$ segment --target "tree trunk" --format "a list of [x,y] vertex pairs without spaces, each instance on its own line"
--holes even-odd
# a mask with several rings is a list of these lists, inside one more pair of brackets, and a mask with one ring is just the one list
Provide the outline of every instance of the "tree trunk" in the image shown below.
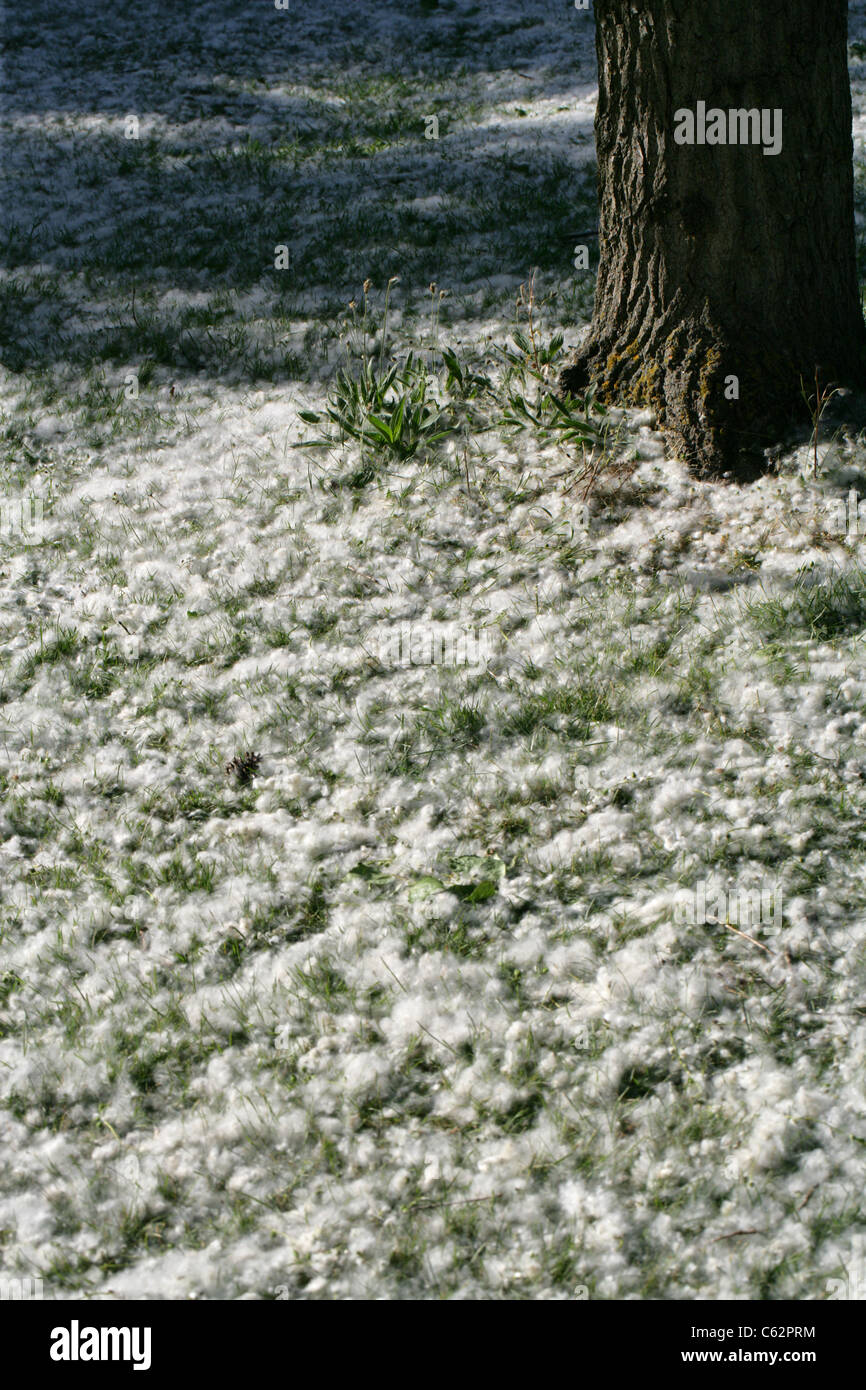
[[[854,235],[851,103],[847,65],[847,4],[837,0],[595,0],[599,95],[595,126],[600,188],[600,264],[590,336],[560,380],[562,390],[577,394],[592,384],[602,402],[654,407],[677,452],[699,476],[753,476],[759,451],[780,439],[795,417],[808,418],[803,396],[829,384],[866,385],[866,335],[857,279]],[[754,111],[766,113],[758,144],[755,139]],[[712,143],[682,143],[691,132],[698,142],[703,131]]]

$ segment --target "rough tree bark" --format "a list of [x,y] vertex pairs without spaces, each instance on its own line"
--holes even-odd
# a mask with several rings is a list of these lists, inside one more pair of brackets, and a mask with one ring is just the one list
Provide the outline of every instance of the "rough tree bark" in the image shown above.
[[[847,64],[847,4],[841,0],[595,0],[599,85],[596,136],[600,191],[600,264],[591,331],[559,385],[575,395],[592,383],[602,402],[653,406],[676,451],[699,476],[753,476],[759,451],[782,438],[795,413],[805,418],[801,384],[814,396],[816,369],[820,384],[866,385],[866,337],[857,279],[854,233],[851,104]],[[782,152],[764,155],[762,144],[679,144],[674,139],[677,110],[696,111],[700,101],[709,109],[782,111]],[[739,380],[739,399],[732,399],[732,376]]]

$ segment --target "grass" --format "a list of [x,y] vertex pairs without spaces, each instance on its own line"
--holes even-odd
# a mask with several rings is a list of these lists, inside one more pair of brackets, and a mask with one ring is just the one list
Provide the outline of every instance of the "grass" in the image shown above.
[[[772,529],[789,501],[819,498],[786,464],[756,492],[697,486],[646,447],[649,431],[584,397],[559,398],[554,380],[591,308],[595,273],[574,271],[573,233],[597,215],[589,122],[576,116],[575,46],[535,0],[524,14],[437,7],[388,22],[423,26],[424,78],[383,42],[380,12],[364,4],[313,49],[295,28],[290,65],[278,39],[263,51],[252,10],[233,16],[230,44],[203,5],[148,39],[155,63],[142,69],[140,15],[64,10],[50,54],[69,101],[7,141],[18,191],[1,286],[0,492],[44,494],[48,531],[41,544],[0,543],[0,762],[2,1107],[11,1118],[3,1254],[12,1269],[44,1229],[39,1268],[51,1289],[92,1296],[317,1297],[822,1298],[860,1218],[845,1179],[861,1158],[850,1040],[860,1023],[864,957],[857,926],[862,887],[863,577],[858,550],[808,570],[821,535]],[[730,884],[778,879],[785,910],[779,944],[672,921],[668,898],[715,871]],[[371,650],[370,632],[400,622],[496,630],[485,664],[390,667]],[[124,106],[152,113],[139,141],[81,105],[82,81],[110,101],[122,74]],[[688,575],[702,564],[737,578],[739,590],[696,591]],[[11,16],[13,64],[27,52],[27,24]],[[546,69],[525,49],[528,24],[541,26]],[[771,1243],[728,1237],[766,1219]],[[25,1226],[10,1174],[34,1193]],[[811,1094],[829,1094],[833,1111],[810,1113]],[[425,117],[436,112],[441,138],[425,140]]]
[[613,707],[609,690],[587,683],[578,684],[541,692],[534,692],[522,700],[517,710],[507,721],[504,731],[529,738],[541,729],[552,729],[565,734],[567,738],[582,740],[589,737],[596,724],[613,718]]
[[747,602],[746,614],[765,638],[774,643],[793,629],[808,638],[821,641],[830,641],[861,633],[866,626],[866,572],[857,564],[844,572],[824,574],[809,568],[800,572],[787,593]]

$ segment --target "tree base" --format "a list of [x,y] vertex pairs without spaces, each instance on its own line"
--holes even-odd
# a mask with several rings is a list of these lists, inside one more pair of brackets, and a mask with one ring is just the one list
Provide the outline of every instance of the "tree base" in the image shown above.
[[662,344],[587,339],[558,377],[559,392],[579,397],[591,388],[600,404],[653,409],[672,448],[698,479],[752,482],[772,467],[765,451],[799,431],[836,385],[860,387],[866,384],[866,373],[837,371],[835,362],[805,365],[775,346],[765,345],[759,350],[732,343],[705,322],[682,323]]

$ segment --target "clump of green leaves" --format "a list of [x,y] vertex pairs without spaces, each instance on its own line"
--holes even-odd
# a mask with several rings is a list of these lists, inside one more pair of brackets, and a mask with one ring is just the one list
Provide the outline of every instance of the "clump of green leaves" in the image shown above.
[[562,399],[545,390],[533,398],[524,391],[512,388],[507,395],[503,423],[514,431],[529,428],[535,429],[541,443],[555,442],[563,446],[578,444],[604,449],[610,433],[610,420],[597,404],[593,393],[589,392],[580,400],[570,397]]
[[381,340],[377,355],[373,350],[373,336],[369,328],[368,279],[364,283],[364,307],[360,323],[354,318],[356,305],[352,300],[353,327],[347,347],[347,365],[337,373],[324,414],[302,410],[299,415],[306,423],[319,424],[324,420],[337,427],[336,432],[328,426],[322,436],[301,442],[297,447],[330,447],[351,438],[357,440],[363,449],[380,450],[401,462],[415,455],[421,445],[430,446],[450,433],[457,425],[451,413],[439,402],[433,389],[434,378],[421,358],[410,352],[403,365],[393,364],[386,371],[385,358],[390,291],[397,278],[392,276],[386,292]]
[[512,342],[498,350],[506,363],[500,424],[512,432],[531,430],[541,447],[552,444],[568,452],[572,465],[552,480],[568,477],[568,489],[575,489],[585,501],[604,477],[621,485],[634,469],[634,458],[623,456],[625,425],[614,422],[590,389],[579,397],[559,395],[550,383],[556,378],[556,364],[563,350],[563,335],[557,332],[546,342],[538,325],[534,281],[531,276],[529,282],[521,286],[517,304],[518,325],[511,334]]
[[449,892],[462,901],[473,903],[484,901],[498,892],[500,880],[506,875],[506,864],[497,856],[478,856],[470,855],[454,857],[451,868],[459,877],[456,881],[450,877],[446,880],[430,875],[421,876],[410,887],[408,895],[410,901],[424,900],[440,892]]
[[448,392],[466,402],[490,392],[492,387],[489,378],[481,373],[472,371],[468,364],[461,362],[453,349],[445,347],[441,351],[441,357],[447,373],[445,386]]
[[[423,362],[411,352],[402,368],[395,365],[382,376],[371,362],[367,362],[356,375],[345,369],[338,373],[324,417],[337,426],[337,434],[332,431],[316,439],[304,441],[303,447],[329,447],[348,438],[356,439],[364,447],[383,450],[401,462],[415,455],[421,445],[430,446],[450,433],[455,425],[450,413],[438,403],[431,390],[431,380]],[[321,423],[321,414],[304,411],[300,417],[309,423]]]

